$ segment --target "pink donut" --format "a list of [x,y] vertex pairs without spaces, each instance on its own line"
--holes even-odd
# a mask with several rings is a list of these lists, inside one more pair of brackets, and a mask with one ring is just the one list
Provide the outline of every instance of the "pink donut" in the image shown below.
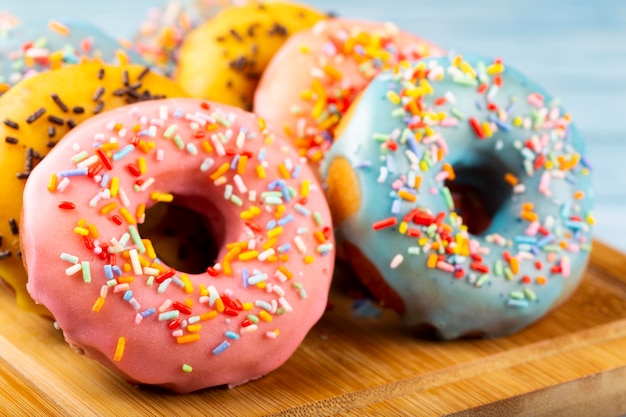
[[392,69],[403,62],[408,62],[432,55],[441,55],[446,52],[432,43],[400,29],[392,23],[383,23],[336,18],[319,22],[311,29],[301,31],[291,36],[274,57],[264,72],[255,94],[254,111],[281,130],[296,144],[297,148],[313,162],[320,162],[335,138],[335,129],[352,102],[374,77],[382,71]]
[[[123,107],[92,118],[71,131],[33,171],[26,185],[20,238],[29,278],[27,287],[34,300],[48,307],[68,342],[130,381],[159,386],[181,393],[226,384],[232,387],[262,376],[284,364],[325,310],[334,261],[334,247],[328,206],[310,168],[285,141],[254,115],[233,107],[191,99],[170,99]],[[139,227],[146,217],[145,211],[158,202],[173,199],[172,203],[203,215],[219,248],[216,260],[210,259],[205,273],[191,274],[169,267],[158,258],[159,247],[140,235]]]

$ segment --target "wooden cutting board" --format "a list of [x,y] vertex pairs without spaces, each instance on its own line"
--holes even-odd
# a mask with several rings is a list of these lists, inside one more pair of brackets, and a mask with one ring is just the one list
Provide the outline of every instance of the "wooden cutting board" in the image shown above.
[[387,311],[380,317],[361,317],[352,310],[355,299],[336,289],[331,296],[332,306],[291,359],[280,369],[263,378],[232,390],[216,389],[179,396],[156,390],[134,388],[96,363],[77,354],[65,344],[49,320],[19,311],[11,295],[0,290],[0,414],[4,415],[133,416],[164,415],[437,415],[454,414],[464,416],[479,415],[618,415],[626,412],[626,256],[597,241],[590,265],[581,286],[569,301],[540,322],[513,336],[492,340],[467,340],[440,342],[416,338],[406,332],[393,312]]

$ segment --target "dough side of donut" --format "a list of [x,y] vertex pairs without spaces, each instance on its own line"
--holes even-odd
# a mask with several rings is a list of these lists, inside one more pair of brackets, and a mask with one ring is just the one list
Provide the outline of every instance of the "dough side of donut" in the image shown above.
[[[325,309],[335,259],[329,211],[322,191],[304,160],[281,138],[270,129],[262,129],[258,117],[233,107],[189,99],[171,99],[123,107],[95,117],[67,135],[34,170],[24,192],[22,244],[29,275],[28,289],[32,297],[50,310],[68,342],[129,380],[164,387],[180,393],[221,385],[238,385],[266,374],[286,362]],[[216,263],[201,274],[187,274],[164,265],[149,248],[153,245],[132,232],[143,220],[141,212],[171,194],[176,202],[208,217],[216,216],[226,227]],[[50,176],[77,167],[69,160],[85,149],[91,158],[95,148],[104,150],[113,161],[112,168],[99,173],[107,178],[72,177],[64,190],[47,191]],[[143,175],[131,174],[127,165],[146,166]],[[78,257],[77,264],[59,258],[63,252]],[[107,264],[120,270],[107,277]],[[74,209],[62,208],[64,201],[77,205]],[[48,213],[50,221],[42,220],[41,211]],[[122,148],[130,152],[120,157]],[[84,239],[79,233],[89,230]]]
[[243,6],[233,6],[222,11],[213,18],[189,33],[181,46],[180,55],[175,77],[192,97],[203,98],[237,106],[246,109],[252,109],[253,95],[260,78],[272,57],[293,33],[312,26],[317,22],[325,18],[323,14],[309,7],[296,3],[277,1],[269,2],[252,2]]
[[[0,98],[0,152],[0,181],[4,198],[0,199],[0,275],[16,292],[18,304],[25,309],[46,313],[40,306],[35,306],[25,289],[27,279],[20,255],[19,238],[19,218],[22,205],[22,195],[26,180],[35,166],[67,132],[98,112],[122,106],[128,103],[149,98],[175,97],[186,96],[181,88],[172,81],[152,72],[145,72],[145,68],[137,65],[117,66],[94,63],[85,63],[39,74],[21,82]],[[29,123],[30,119],[41,109],[45,112]],[[124,86],[126,77],[131,88]],[[52,95],[56,94],[58,104]]]
[[[341,138],[330,149],[325,170],[331,212],[339,212],[338,237],[350,242],[377,270],[371,275],[384,277],[385,285],[402,298],[405,323],[412,325],[431,324],[445,340],[477,333],[492,337],[510,334],[530,325],[570,296],[582,278],[591,248],[593,190],[582,138],[563,109],[546,91],[504,64],[477,57],[426,59],[399,75],[383,74],[373,81],[363,95]],[[488,228],[479,235],[468,234],[455,211],[445,181],[457,172],[460,179],[482,190],[486,204],[496,208]],[[353,171],[348,176],[335,173],[337,169]],[[347,217],[345,207],[359,207]],[[346,200],[360,194],[360,203]],[[474,123],[484,137],[479,139]],[[354,187],[354,191],[340,191]]]
[[300,31],[289,38],[272,59],[263,74],[255,95],[254,111],[288,135],[303,155],[313,162],[320,162],[332,143],[337,125],[356,97],[379,72],[391,69],[403,62],[411,62],[426,56],[444,54],[443,50],[432,43],[400,29],[393,24],[337,18],[320,21],[312,28]]

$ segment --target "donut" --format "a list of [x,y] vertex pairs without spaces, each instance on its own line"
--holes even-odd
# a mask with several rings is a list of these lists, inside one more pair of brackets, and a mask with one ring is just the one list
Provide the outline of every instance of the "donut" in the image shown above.
[[590,165],[585,154],[585,145],[570,116],[547,91],[500,60],[468,55],[426,59],[396,73],[386,72],[375,78],[338,129],[339,137],[327,155],[324,171],[333,221],[355,272],[377,298],[400,313],[408,326],[445,339],[474,336],[495,337],[513,334],[538,320],[570,296],[582,278],[591,248],[593,194]]
[[291,138],[300,151],[315,163],[319,163],[332,143],[336,126],[355,98],[380,71],[392,69],[403,61],[413,61],[428,55],[442,55],[443,51],[437,46],[414,35],[400,30],[393,24],[335,18],[319,22],[313,28],[301,31],[291,36],[273,58],[262,76],[254,97],[254,112],[284,130],[287,136]]
[[183,41],[175,76],[185,91],[192,97],[203,98],[237,106],[246,109],[252,109],[253,96],[260,77],[271,58],[292,33],[310,27],[325,17],[319,12],[301,4],[276,1],[269,2],[254,2],[241,6],[233,6],[222,11],[214,17],[190,32]]
[[[334,248],[329,209],[322,188],[315,185],[312,171],[283,137],[276,134],[256,116],[234,107],[193,99],[170,99],[122,107],[94,117],[68,134],[33,171],[24,190],[21,242],[29,279],[27,286],[32,297],[51,311],[68,342],[130,381],[183,393],[214,386],[235,386],[267,374],[285,362],[325,310],[334,261]],[[209,224],[209,237],[218,244],[216,254],[204,253],[205,269],[198,273],[179,270],[160,260],[158,242],[143,238],[140,227],[156,201],[172,203],[202,215]],[[55,220],[47,223],[40,213],[49,213]],[[180,216],[177,227],[184,227],[186,219]]]
[[45,313],[41,307],[34,305],[25,288],[27,277],[20,258],[19,237],[19,217],[22,206],[21,197],[25,183],[33,168],[68,131],[88,118],[105,110],[148,99],[168,97],[178,97],[186,95],[176,83],[137,65],[117,66],[95,63],[84,63],[38,74],[20,82],[0,98],[0,180],[3,198],[0,198],[0,276],[16,293],[18,304],[25,309]]
[[131,51],[122,46],[120,42],[111,37],[89,23],[78,20],[65,20],[41,20],[27,21],[6,30],[0,38],[0,95],[21,80],[41,72],[89,60],[113,64],[126,64],[130,61],[140,62],[139,58]]
[[162,7],[151,7],[147,13],[146,20],[142,22],[134,39],[133,49],[138,53],[145,63],[169,76],[174,72],[178,58],[179,50],[183,40],[189,31],[211,18],[221,10],[232,5],[237,0],[192,0],[181,1],[177,0],[170,0]]

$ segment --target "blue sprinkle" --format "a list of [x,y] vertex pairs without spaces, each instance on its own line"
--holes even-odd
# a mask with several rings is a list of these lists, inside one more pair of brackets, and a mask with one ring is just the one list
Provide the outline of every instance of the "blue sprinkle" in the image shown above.
[[566,218],[570,217],[571,211],[571,206],[567,203],[562,204],[560,214],[560,215],[562,218]]
[[233,157],[230,167],[230,170],[236,170],[240,156],[241,155],[237,154]]
[[386,166],[388,170],[388,172],[392,174],[395,173],[395,166],[393,158],[392,158],[388,156],[386,159]]
[[578,221],[566,220],[564,223],[565,227],[569,228],[573,230],[578,230],[582,229],[584,225],[582,222]]
[[112,266],[108,264],[105,264],[104,267],[105,277],[106,275],[107,280],[113,279],[114,277],[113,273]]
[[181,118],[184,114],[185,113],[183,109],[181,108],[179,108],[175,110],[173,114],[173,117],[179,119],[177,118]]
[[228,339],[234,340],[238,340],[240,335],[232,331],[227,331],[226,330],[225,335]]
[[110,178],[110,177],[109,173],[104,173],[101,180],[100,185],[103,188],[107,188]]
[[278,253],[282,253],[286,252],[291,249],[291,244],[289,243],[285,243],[281,245],[277,248]]
[[529,307],[529,302],[528,300],[508,299],[507,302],[507,306],[521,308],[525,308]]
[[511,102],[505,109],[506,113],[509,115],[513,114],[515,112],[516,108],[516,106],[514,102]]
[[286,182],[282,180],[279,181],[279,186],[284,199],[286,203],[290,202],[291,198]]
[[408,136],[408,140],[407,142],[410,150],[419,158],[421,158],[420,156],[419,147],[414,133],[412,133]]
[[301,173],[302,167],[301,165],[296,165],[293,170],[291,175],[292,179],[294,179],[298,178],[299,174]]
[[582,166],[586,168],[591,170],[593,169],[591,164],[590,163],[590,162],[586,156],[581,156],[580,163],[581,161]]
[[112,269],[115,274],[115,275],[120,276],[122,275],[122,272],[120,267],[116,265],[115,264],[112,268]]
[[150,317],[156,313],[156,309],[154,308],[150,308],[139,313],[144,318]]
[[488,119],[496,124],[496,125],[499,129],[503,131],[508,132],[512,130],[512,125],[500,119],[494,115],[492,114],[493,115],[489,115]]
[[367,161],[362,161],[353,165],[354,168],[358,169],[367,168],[371,167],[371,161],[369,161],[365,160]]
[[304,206],[299,204],[295,204],[294,207],[295,211],[302,215],[306,216],[306,217],[310,216],[311,212]]
[[279,187],[279,180],[273,180],[275,181],[271,181],[267,186],[267,189],[271,191]]
[[277,224],[281,226],[282,226],[286,225],[294,220],[294,217],[291,213],[287,215],[278,220]]
[[526,244],[535,245],[537,242],[537,237],[517,235],[514,240],[518,244]]
[[481,101],[477,100],[475,104],[477,109],[479,110],[483,110],[484,109],[484,105]]
[[172,280],[174,284],[175,284],[181,288],[184,288],[185,285],[183,281],[177,276],[173,276]]
[[249,272],[247,268],[243,268],[241,272],[242,274],[242,283],[245,289],[248,285]]
[[229,347],[230,347],[230,343],[228,341],[224,341],[219,345],[212,351],[214,355],[219,355]]
[[127,290],[123,295],[123,300],[125,301],[129,301],[132,297],[133,293],[132,290]]
[[542,247],[553,242],[554,242],[555,238],[554,235],[550,234],[548,235],[547,235],[542,239],[537,242],[537,245],[538,247]]
[[269,221],[266,226],[266,230],[271,230],[275,228],[277,224],[276,220],[273,219]]
[[132,153],[135,148],[132,144],[129,144],[124,147],[113,154],[111,158],[114,161],[118,161],[120,160],[131,153]]
[[401,209],[401,202],[399,199],[395,199],[392,204],[391,211],[392,214],[399,214]]
[[263,161],[265,158],[266,153],[266,149],[265,148],[261,148],[263,149],[260,149],[257,155],[257,158],[259,161]]
[[86,176],[88,173],[88,168],[86,167],[80,167],[82,168],[78,168],[66,170],[61,171],[57,173],[57,176],[61,178],[62,177],[69,177]]

